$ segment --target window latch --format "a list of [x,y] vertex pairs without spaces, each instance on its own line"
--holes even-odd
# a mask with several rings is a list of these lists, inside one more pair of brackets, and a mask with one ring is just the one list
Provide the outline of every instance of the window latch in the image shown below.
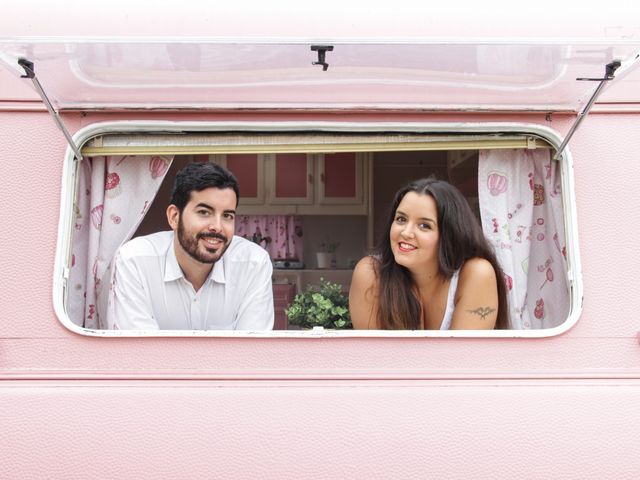
[[323,67],[323,71],[326,71],[330,65],[326,61],[326,51],[333,51],[334,46],[326,45],[311,45],[311,51],[316,51],[318,55],[318,60],[313,62],[312,61],[312,65],[320,65]]

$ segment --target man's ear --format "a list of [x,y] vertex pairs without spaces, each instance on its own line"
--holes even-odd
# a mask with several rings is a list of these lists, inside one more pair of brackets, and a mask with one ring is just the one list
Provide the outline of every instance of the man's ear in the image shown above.
[[178,229],[180,214],[179,209],[175,205],[171,204],[167,208],[166,212],[168,223],[172,230],[175,231]]

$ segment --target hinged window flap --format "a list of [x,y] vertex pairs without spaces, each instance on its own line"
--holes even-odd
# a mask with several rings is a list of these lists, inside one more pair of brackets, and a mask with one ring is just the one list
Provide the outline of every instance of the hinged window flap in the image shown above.
[[[0,39],[0,59],[15,71],[19,58],[27,58],[36,64],[39,77],[47,88],[47,94],[57,110],[129,109],[387,109],[445,111],[509,111],[580,112],[593,91],[591,85],[575,78],[601,76],[602,66],[614,59],[629,61],[640,48],[640,40],[546,41],[532,41],[528,43],[416,41],[409,42],[339,41],[316,42],[301,40],[274,41],[201,39],[154,39],[145,40],[57,39],[38,40]],[[635,89],[624,90],[625,102],[640,102],[640,92]]]

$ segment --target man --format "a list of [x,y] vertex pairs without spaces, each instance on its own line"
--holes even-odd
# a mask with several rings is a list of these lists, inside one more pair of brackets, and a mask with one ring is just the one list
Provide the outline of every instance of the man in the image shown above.
[[171,203],[167,209],[167,219],[172,230],[135,238],[122,246],[115,257],[115,271],[113,298],[109,314],[113,316],[113,325],[118,329],[154,330],[161,329],[200,330],[269,330],[273,328],[274,314],[271,279],[272,267],[268,253],[254,243],[234,235],[236,209],[239,197],[238,182],[229,171],[219,165],[208,163],[191,163],[177,173],[172,193]]

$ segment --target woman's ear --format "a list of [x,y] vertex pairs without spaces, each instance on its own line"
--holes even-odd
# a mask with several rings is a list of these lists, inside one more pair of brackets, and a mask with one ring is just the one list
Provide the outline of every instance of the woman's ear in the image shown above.
[[179,209],[175,205],[171,204],[167,208],[166,212],[168,223],[172,230],[176,231],[178,229],[180,214]]

